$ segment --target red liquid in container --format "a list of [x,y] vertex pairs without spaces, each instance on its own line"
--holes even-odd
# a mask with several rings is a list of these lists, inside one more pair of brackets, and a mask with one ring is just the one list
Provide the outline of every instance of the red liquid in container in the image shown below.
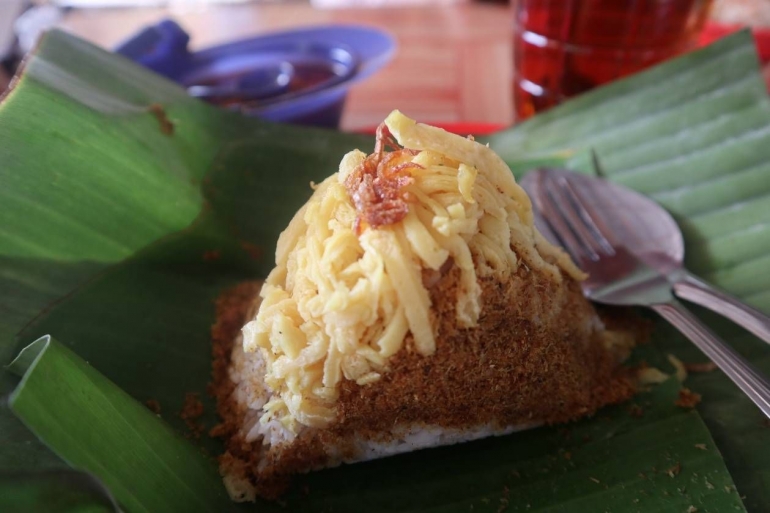
[[517,0],[514,5],[514,103],[516,120],[522,120],[596,86],[638,71],[692,48],[708,16],[712,0]]

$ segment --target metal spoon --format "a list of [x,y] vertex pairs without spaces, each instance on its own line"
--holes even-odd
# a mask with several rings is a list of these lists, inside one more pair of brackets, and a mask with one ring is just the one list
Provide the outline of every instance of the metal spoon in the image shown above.
[[[707,308],[733,321],[766,342],[770,344],[770,318],[727,293],[716,288],[687,271],[683,266],[684,252],[684,241],[678,225],[668,212],[649,198],[626,188],[601,179],[566,171],[548,170],[554,176],[566,176],[573,185],[590,194],[593,208],[597,211],[605,235],[612,244],[623,246],[633,252],[636,257],[665,276],[672,285],[674,293],[679,297]],[[540,184],[543,171],[528,174],[521,182],[532,198],[542,195]],[[538,226],[542,231],[548,231],[548,226]]]

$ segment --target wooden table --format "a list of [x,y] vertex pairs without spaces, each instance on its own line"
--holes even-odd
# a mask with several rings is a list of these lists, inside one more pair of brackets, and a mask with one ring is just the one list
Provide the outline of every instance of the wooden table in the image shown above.
[[198,48],[267,32],[301,26],[335,23],[355,23],[381,28],[391,33],[398,42],[399,48],[392,62],[374,77],[354,88],[349,97],[342,123],[343,129],[350,130],[378,125],[392,109],[397,108],[413,118],[428,122],[481,122],[507,125],[512,122],[511,78],[512,68],[511,33],[512,17],[507,7],[493,4],[460,4],[449,7],[372,9],[317,10],[305,3],[257,4],[221,6],[181,10],[155,9],[151,8],[72,11],[64,19],[62,27],[97,44],[111,48],[144,26],[169,16],[177,20],[191,35],[191,47]]

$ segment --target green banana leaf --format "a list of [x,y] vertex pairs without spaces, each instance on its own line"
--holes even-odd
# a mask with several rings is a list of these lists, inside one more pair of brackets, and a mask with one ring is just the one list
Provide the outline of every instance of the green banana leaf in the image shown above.
[[4,475],[0,483],[0,494],[3,498],[4,511],[33,511],[41,509],[39,505],[44,504],[46,512],[57,513],[79,512],[98,513],[116,513],[120,511],[116,501],[102,483],[91,475],[81,472],[67,470],[24,474]]
[[[0,414],[0,483],[0,511],[13,511],[61,485],[41,476],[36,485],[14,486],[8,477],[73,468],[94,473],[126,511],[274,511],[552,511],[743,511],[742,494],[749,511],[770,511],[770,433],[757,410],[718,372],[691,377],[687,384],[705,396],[696,413],[674,407],[678,384],[670,382],[635,400],[645,413],[639,418],[622,405],[583,422],[321,472],[304,477],[282,504],[235,505],[226,500],[213,459],[222,445],[207,436],[195,440],[178,414],[188,393],[198,393],[206,413],[200,421],[209,428],[217,422],[206,389],[210,374],[210,331],[217,295],[234,284],[266,275],[277,235],[310,192],[308,183],[333,173],[345,150],[372,147],[371,138],[245,119],[190,99],[180,88],[126,61],[61,32],[50,32],[27,61],[21,80],[0,104],[0,362],[12,362],[0,385],[11,398]],[[594,169],[593,149],[603,174],[655,196],[678,217],[687,239],[691,268],[766,310],[770,307],[767,208],[770,114],[749,35],[742,33],[706,49],[589,94],[488,140],[520,172],[534,165],[564,163],[588,172]],[[662,324],[656,329],[654,345],[639,350],[639,357],[666,369],[665,353],[674,352],[688,362],[702,357]],[[766,371],[770,371],[767,348],[746,334],[708,316],[710,322]],[[109,504],[83,491],[83,512]],[[151,399],[161,404],[159,418],[140,404]]]

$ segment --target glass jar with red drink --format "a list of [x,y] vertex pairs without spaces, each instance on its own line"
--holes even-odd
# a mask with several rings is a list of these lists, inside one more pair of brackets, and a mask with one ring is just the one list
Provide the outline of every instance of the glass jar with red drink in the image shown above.
[[516,119],[521,120],[599,85],[640,70],[692,48],[709,14],[712,0],[514,0],[514,102]]

